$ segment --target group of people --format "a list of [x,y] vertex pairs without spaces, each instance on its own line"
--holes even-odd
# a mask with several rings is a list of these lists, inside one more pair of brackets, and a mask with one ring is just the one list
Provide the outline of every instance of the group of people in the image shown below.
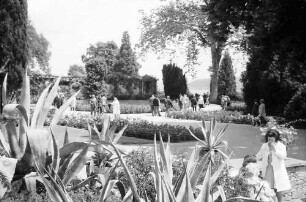
[[265,126],[267,122],[266,119],[266,108],[264,99],[260,99],[260,103],[259,104],[257,99],[255,99],[254,102],[251,113],[253,117],[252,124],[253,122],[253,126]]
[[112,111],[115,117],[115,118],[119,118],[120,114],[120,105],[119,101],[115,96],[113,102],[108,103],[108,101],[105,95],[101,95],[96,98],[96,96],[95,95],[91,95],[91,97],[89,101],[91,114],[92,116],[96,116],[97,114],[101,114],[106,113],[106,112],[111,110],[112,107]]
[[180,94],[179,97],[179,106],[181,110],[185,110],[191,107],[193,111],[197,111],[199,108],[199,110],[203,108],[204,108],[205,105],[209,105],[209,94],[207,93],[202,94],[204,95],[200,95],[196,93],[194,96],[193,93],[190,97],[190,99],[185,93],[184,95]]
[[244,159],[242,167],[240,174],[243,174],[242,170],[247,171],[251,174],[247,178],[247,182],[250,186],[249,193],[250,198],[268,202],[283,202],[283,192],[291,189],[289,177],[286,169],[285,162],[284,162],[287,155],[286,151],[286,147],[280,140],[280,134],[277,130],[271,129],[266,132],[265,137],[265,143],[261,147],[257,155],[247,155]]

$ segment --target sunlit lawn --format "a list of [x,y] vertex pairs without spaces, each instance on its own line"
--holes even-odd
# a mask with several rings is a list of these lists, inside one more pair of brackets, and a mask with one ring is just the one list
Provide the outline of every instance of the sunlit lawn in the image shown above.
[[[233,159],[239,158],[243,158],[246,154],[256,154],[259,150],[261,143],[262,135],[261,137],[259,128],[253,127],[248,125],[238,124],[231,124],[228,128],[224,137],[224,140],[228,141],[230,150],[233,151]],[[306,130],[298,130],[298,136],[296,142],[297,149],[289,148],[287,152],[288,152],[288,157],[306,160]],[[120,139],[119,143],[123,145],[124,148],[128,148],[129,151],[138,146],[144,145],[146,146],[153,147],[153,140],[148,140],[124,136]],[[72,128],[68,128],[70,142],[81,142],[88,141],[89,139],[88,131],[79,129]],[[194,141],[187,141],[189,142],[172,143],[171,146],[172,153],[177,153],[175,154],[186,152],[190,153],[191,148],[197,143]],[[60,146],[64,145],[63,144],[65,131],[65,127],[59,126],[54,128],[56,138]],[[226,124],[217,124],[217,131],[222,127]]]

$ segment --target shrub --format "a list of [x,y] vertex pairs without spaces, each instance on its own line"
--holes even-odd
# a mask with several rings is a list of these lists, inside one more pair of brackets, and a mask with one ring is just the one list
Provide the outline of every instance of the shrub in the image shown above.
[[285,117],[288,119],[292,120],[297,119],[305,119],[306,117],[306,85],[305,83],[291,99],[286,106],[284,112]]

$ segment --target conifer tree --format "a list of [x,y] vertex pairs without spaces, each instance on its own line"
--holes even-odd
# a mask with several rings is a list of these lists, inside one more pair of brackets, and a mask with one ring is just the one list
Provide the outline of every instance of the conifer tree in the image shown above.
[[232,61],[230,54],[229,55],[228,51],[225,51],[224,56],[221,61],[219,72],[218,87],[219,97],[220,99],[221,95],[227,95],[230,97],[236,97],[237,93],[236,92],[236,85],[234,72],[233,68]]
[[179,96],[179,94],[183,94],[187,93],[187,85],[185,76],[183,73],[182,69],[171,63],[167,65],[163,65],[162,73],[163,75],[164,92],[167,96],[169,95],[172,99],[180,97]]
[[0,1],[0,66],[1,70],[0,79],[0,83],[2,84],[5,74],[3,73],[8,73],[8,87],[9,93],[16,89],[20,87],[22,81],[23,73],[27,65],[28,48],[27,39],[27,22],[28,18],[27,11],[27,0],[6,0],[4,1]]
[[137,62],[135,53],[134,52],[131,47],[130,38],[130,36],[126,30],[123,34],[122,39],[122,44],[121,44],[117,58],[117,62],[114,69],[117,72],[119,72],[125,75],[131,76],[132,75],[138,75],[138,71],[140,67],[140,64]]

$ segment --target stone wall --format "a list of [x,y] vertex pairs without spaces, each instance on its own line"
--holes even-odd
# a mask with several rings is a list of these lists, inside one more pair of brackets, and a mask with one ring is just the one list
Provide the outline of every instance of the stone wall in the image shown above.
[[306,162],[294,159],[289,159],[289,162],[286,162],[287,171],[289,176],[292,188],[291,190],[284,193],[284,200],[287,201],[293,202],[294,201],[306,201]]

